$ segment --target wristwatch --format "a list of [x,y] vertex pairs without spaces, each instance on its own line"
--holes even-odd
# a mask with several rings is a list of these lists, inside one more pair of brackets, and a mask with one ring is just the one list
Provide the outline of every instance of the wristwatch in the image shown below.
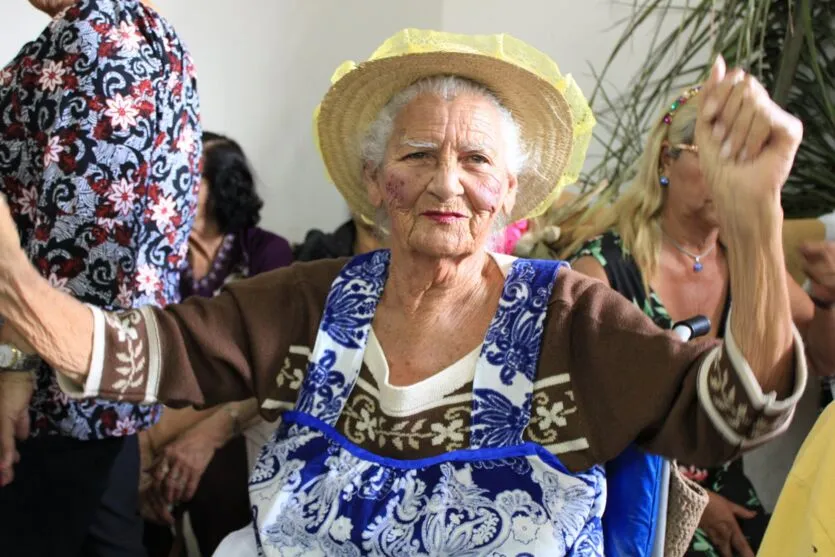
[[38,355],[25,353],[13,345],[9,344],[0,344],[0,372],[25,372],[32,371],[40,365],[41,360]]

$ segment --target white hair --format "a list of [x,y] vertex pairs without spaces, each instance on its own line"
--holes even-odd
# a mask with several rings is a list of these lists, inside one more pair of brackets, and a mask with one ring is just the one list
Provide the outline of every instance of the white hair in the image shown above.
[[381,110],[361,141],[361,155],[364,163],[369,163],[376,169],[382,164],[394,127],[394,122],[401,110],[419,95],[427,93],[436,95],[447,101],[451,101],[460,95],[473,95],[483,97],[492,103],[498,111],[500,116],[502,138],[505,142],[505,154],[508,170],[512,174],[518,176],[528,161],[521,139],[521,129],[509,110],[503,106],[496,95],[486,87],[476,82],[455,75],[439,75],[421,79],[413,83],[393,96]]

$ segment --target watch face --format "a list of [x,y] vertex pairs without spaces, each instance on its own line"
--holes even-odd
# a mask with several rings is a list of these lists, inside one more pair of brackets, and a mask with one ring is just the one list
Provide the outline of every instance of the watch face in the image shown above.
[[11,366],[15,359],[15,355],[10,345],[0,344],[0,368],[7,368]]

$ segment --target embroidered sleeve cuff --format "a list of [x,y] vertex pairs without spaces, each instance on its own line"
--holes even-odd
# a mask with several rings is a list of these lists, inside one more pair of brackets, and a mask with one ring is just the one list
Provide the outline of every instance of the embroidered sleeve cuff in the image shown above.
[[780,434],[788,428],[796,406],[802,396],[806,386],[808,372],[803,342],[797,329],[793,325],[794,353],[794,386],[790,395],[782,400],[778,400],[775,392],[764,393],[750,366],[742,355],[731,333],[729,314],[724,343],[705,358],[699,372],[699,398],[711,421],[728,443],[742,449],[749,449],[766,442]]
[[60,372],[56,374],[58,385],[70,399],[78,399],[98,397],[102,374],[102,363],[104,348],[105,325],[104,312],[97,307],[88,305],[93,315],[94,321],[94,330],[91,362],[85,383],[82,385],[71,379],[66,375]]
[[94,329],[93,350],[90,368],[84,385],[80,385],[62,374],[58,374],[59,385],[70,398],[101,398],[145,404],[156,404],[160,373],[160,345],[154,315],[146,308],[121,312],[106,312],[91,306],[94,317]]

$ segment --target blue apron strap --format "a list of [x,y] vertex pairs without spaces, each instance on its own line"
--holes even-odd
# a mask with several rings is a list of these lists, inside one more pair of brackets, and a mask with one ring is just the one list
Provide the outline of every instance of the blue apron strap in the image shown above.
[[517,259],[513,264],[505,282],[498,309],[489,327],[476,368],[474,382],[470,448],[498,448],[521,444],[523,433],[530,419],[532,392],[538,364],[548,304],[560,268],[569,266],[563,261]]
[[360,373],[364,353],[377,305],[382,294],[388,272],[390,253],[387,249],[356,256],[348,262],[332,284],[326,303],[316,340],[298,398],[295,409],[317,418],[330,425],[335,426]]

